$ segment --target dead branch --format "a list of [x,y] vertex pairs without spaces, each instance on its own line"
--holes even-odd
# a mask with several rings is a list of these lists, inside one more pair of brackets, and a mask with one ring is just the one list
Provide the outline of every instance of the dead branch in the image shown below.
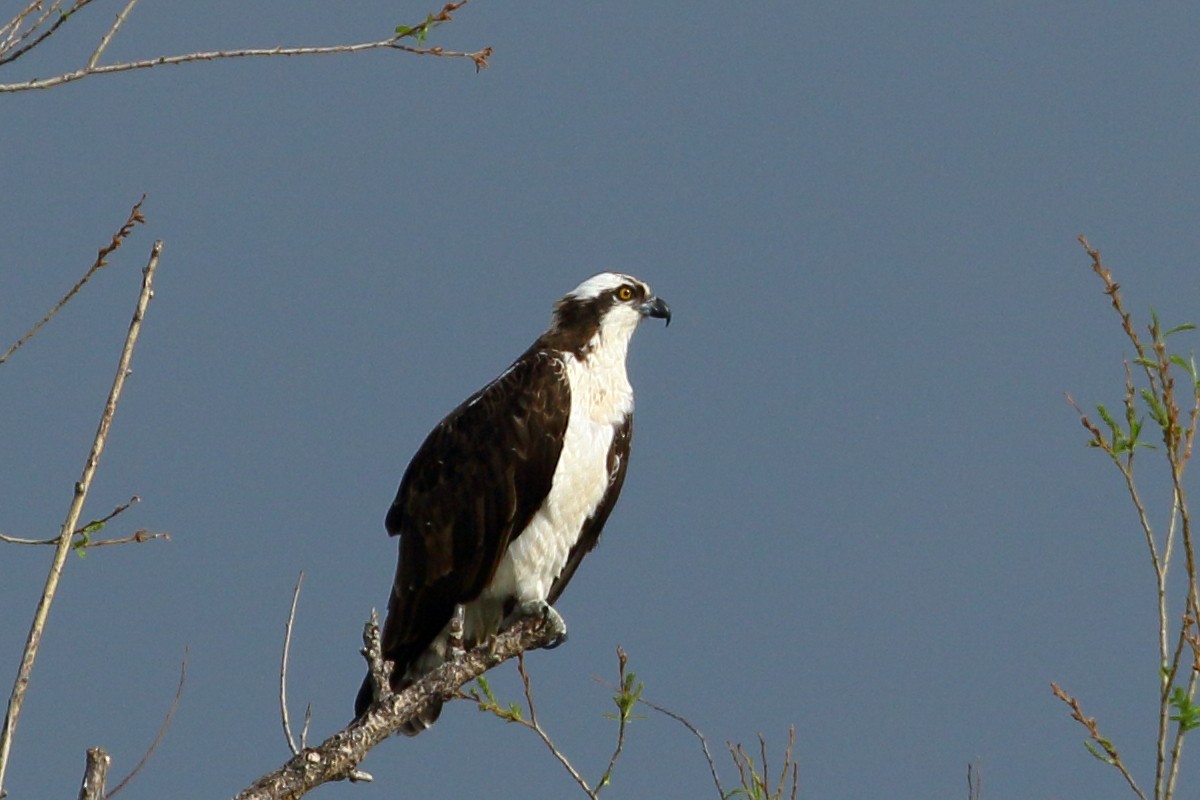
[[524,694],[529,713],[529,720],[517,720],[522,724],[534,731],[553,756],[564,768],[587,795],[594,800],[597,796],[597,790],[593,790],[585,779],[556,745],[538,720],[531,685],[522,654],[518,659],[518,671],[522,681]]
[[[158,540],[170,541],[170,534],[166,532],[151,532],[144,529],[140,529],[125,537],[92,541],[90,537],[92,533],[101,529],[111,520],[128,509],[134,504],[140,501],[140,497],[134,496],[126,503],[118,506],[109,514],[77,528],[74,533],[79,539],[73,540],[71,546],[73,550],[80,551],[100,547],[133,543],[141,543]],[[55,546],[59,541],[58,537],[47,539],[30,539],[15,537],[0,533],[0,542],[22,545]]]
[[298,746],[291,730],[286,692],[288,663],[292,630],[296,613],[298,599],[304,576],[301,570],[294,588],[289,614],[285,627],[285,635],[281,660],[280,675],[280,687],[279,698],[281,713],[281,720],[286,741],[293,755],[299,755],[300,749],[306,746],[307,719],[309,715],[306,711],[306,724]]
[[78,797],[81,800],[104,800],[107,771],[111,763],[111,757],[101,748],[97,747],[88,749],[87,753],[85,773]]
[[185,647],[177,688],[170,706],[160,727],[148,748],[128,775],[123,778],[115,788],[103,795],[104,800],[107,800],[118,793],[130,783],[140,772],[164,738],[172,722],[181,700],[186,678],[189,649]]
[[98,428],[80,478],[74,487],[74,495],[61,530],[49,572],[25,644],[18,673],[11,692],[3,728],[0,732],[0,795],[3,795],[3,781],[23,701],[43,633],[86,498],[99,463],[125,382],[145,313],[153,294],[153,280],[162,250],[162,241],[155,241],[148,262],[144,270],[141,290],[119,360],[112,386],[103,410]]
[[146,222],[141,213],[141,208],[146,198],[144,194],[133,207],[127,220],[113,236],[111,242],[100,249],[96,259],[81,279],[52,307],[50,311],[23,336],[0,356],[0,364],[4,363],[18,349],[28,341],[75,296],[97,271],[107,265],[107,257],[117,250],[132,231],[136,224]]
[[[0,93],[26,91],[50,88],[96,75],[110,74],[167,65],[235,58],[348,54],[383,49],[402,51],[414,55],[469,59],[475,66],[477,72],[487,67],[493,49],[489,47],[474,51],[454,51],[421,44],[432,27],[452,20],[452,13],[465,5],[468,0],[448,3],[437,13],[427,15],[425,20],[413,26],[399,26],[392,37],[377,41],[335,45],[229,49],[158,57],[101,66],[99,60],[137,1],[129,0],[84,67],[47,78],[0,85]],[[12,60],[48,38],[70,14],[91,0],[77,0],[77,5],[36,40],[6,59]],[[419,44],[413,45],[404,43],[406,37]]]
[[1099,750],[1093,747],[1089,747],[1089,751],[1096,757],[1116,768],[1124,778],[1132,790],[1141,800],[1145,800],[1144,794],[1121,759],[1119,754],[1112,742],[1100,734],[1095,718],[1087,717],[1083,712],[1078,700],[1052,681],[1051,688],[1054,695],[1071,708],[1071,715],[1074,720],[1082,725],[1088,732],[1090,740],[1099,746]]
[[733,796],[724,790],[719,778],[715,762],[711,754],[706,737],[691,721],[679,714],[639,696],[638,702],[674,720],[684,726],[699,741],[708,766],[715,787],[721,800]]
[[306,748],[277,769],[260,778],[236,796],[236,800],[276,800],[299,798],[318,785],[335,780],[362,780],[370,778],[356,769],[369,751],[416,717],[426,703],[433,698],[448,700],[459,696],[460,687],[492,668],[526,651],[543,647],[553,639],[552,632],[545,630],[540,619],[529,618],[500,634],[492,641],[465,653],[461,659],[448,662],[403,691],[396,694],[387,688],[387,671],[391,667],[380,657],[378,622],[369,623],[364,630],[364,654],[379,689],[376,699],[363,716],[315,747]]

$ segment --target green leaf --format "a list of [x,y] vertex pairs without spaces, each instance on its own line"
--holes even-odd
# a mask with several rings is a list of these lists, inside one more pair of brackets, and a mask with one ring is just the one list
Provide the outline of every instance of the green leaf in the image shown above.
[[1119,426],[1106,407],[1102,404],[1097,404],[1097,411],[1100,417],[1111,430],[1115,432],[1119,430]]
[[399,25],[395,29],[396,38],[403,38],[412,35],[414,28],[409,26]]
[[1181,730],[1185,732],[1200,727],[1200,706],[1196,705],[1186,691],[1181,687],[1175,687],[1169,700],[1169,704],[1179,712],[1175,715],[1171,715],[1170,719],[1178,723]]
[[1143,399],[1149,407],[1149,411],[1150,415],[1161,428],[1166,428],[1169,423],[1165,408],[1157,396],[1149,388],[1143,388],[1140,393]]
[[498,704],[488,681],[481,675],[476,680],[476,681],[484,695],[488,699],[492,705],[498,705]]
[[1114,760],[1095,746],[1091,741],[1085,740],[1084,742],[1084,746],[1093,757],[1107,764],[1112,765],[1116,764]]
[[1184,323],[1169,330],[1164,334],[1164,338],[1179,332],[1195,330],[1197,325],[1189,323]]

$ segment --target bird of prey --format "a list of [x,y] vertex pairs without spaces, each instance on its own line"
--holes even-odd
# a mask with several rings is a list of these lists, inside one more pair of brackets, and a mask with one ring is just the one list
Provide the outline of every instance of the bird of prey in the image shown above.
[[[524,617],[538,615],[555,631],[554,646],[566,639],[566,626],[552,605],[596,542],[621,490],[629,460],[634,396],[625,368],[631,336],[644,316],[671,320],[670,307],[639,279],[608,271],[588,278],[556,303],[549,328],[502,373],[448,414],[430,433],[408,465],[386,518],[387,533],[399,537],[399,559],[382,636],[383,657],[395,662],[390,685],[399,692],[452,657],[451,622],[456,619],[462,625],[461,646],[470,649]],[[404,732],[413,736],[437,720],[441,702],[427,706]],[[361,716],[374,698],[369,675],[356,699],[356,716]]]

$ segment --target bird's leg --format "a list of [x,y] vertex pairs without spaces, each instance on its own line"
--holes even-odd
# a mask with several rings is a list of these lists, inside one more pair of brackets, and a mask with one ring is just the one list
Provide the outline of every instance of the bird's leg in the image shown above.
[[456,603],[448,628],[448,650],[451,661],[459,661],[466,655],[463,643],[464,623],[464,606]]
[[544,600],[533,600],[519,603],[501,624],[500,630],[506,630],[520,621],[531,617],[535,617],[540,619],[544,628],[551,638],[544,647],[549,650],[557,647],[566,641],[568,637],[566,624],[561,615],[548,603]]

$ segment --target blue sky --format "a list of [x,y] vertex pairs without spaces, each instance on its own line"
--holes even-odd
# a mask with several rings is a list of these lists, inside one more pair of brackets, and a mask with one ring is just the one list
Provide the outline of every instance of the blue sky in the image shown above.
[[[141,756],[173,694],[183,647],[190,648],[187,687],[170,735],[127,796],[228,796],[285,759],[274,689],[283,622],[297,572],[305,570],[289,689],[295,716],[311,701],[318,738],[347,721],[363,667],[357,650],[362,621],[386,600],[395,555],[381,523],[407,459],[440,416],[505,367],[546,325],[553,301],[590,274],[612,268],[641,276],[673,307],[672,327],[643,326],[629,360],[639,402],[632,464],[620,506],[558,607],[572,630],[567,646],[529,658],[543,720],[587,775],[601,773],[613,741],[607,693],[591,677],[615,675],[614,647],[624,646],[651,699],[691,718],[718,745],[763,734],[778,748],[794,723],[804,797],[963,797],[967,762],[981,764],[986,798],[1124,797],[1121,779],[1090,758],[1049,681],[1075,692],[1148,785],[1157,682],[1151,569],[1116,471],[1092,450],[1063,396],[1118,404],[1126,345],[1075,236],[1101,247],[1134,312],[1195,321],[1200,129],[1196,9],[1180,5],[1012,4],[599,4],[475,2],[433,35],[447,49],[496,48],[491,67],[397,54],[209,63],[90,79],[54,90],[0,97],[5,191],[0,192],[0,341],[16,340],[81,274],[144,191],[148,224],[49,327],[0,369],[0,532],[49,537],[61,522],[99,414],[151,240],[166,240],[156,294],[85,518],[141,495],[113,531],[170,530],[172,542],[103,549],[69,563],[23,714],[7,785],[14,798],[74,792],[87,746],[105,745],[120,776]],[[420,738],[385,742],[364,764],[375,784],[320,788],[321,797],[465,796],[568,797],[578,790],[532,736],[457,704]],[[265,1],[138,5],[106,57],[112,61],[205,49],[376,40],[434,7]],[[699,747],[676,723],[654,716],[633,725],[610,797],[715,797]],[[14,670],[49,554],[38,548],[0,549],[0,651]],[[120,4],[97,0],[41,49],[0,71],[4,83],[64,71],[84,61]],[[515,669],[502,667],[492,683],[516,700]]]

